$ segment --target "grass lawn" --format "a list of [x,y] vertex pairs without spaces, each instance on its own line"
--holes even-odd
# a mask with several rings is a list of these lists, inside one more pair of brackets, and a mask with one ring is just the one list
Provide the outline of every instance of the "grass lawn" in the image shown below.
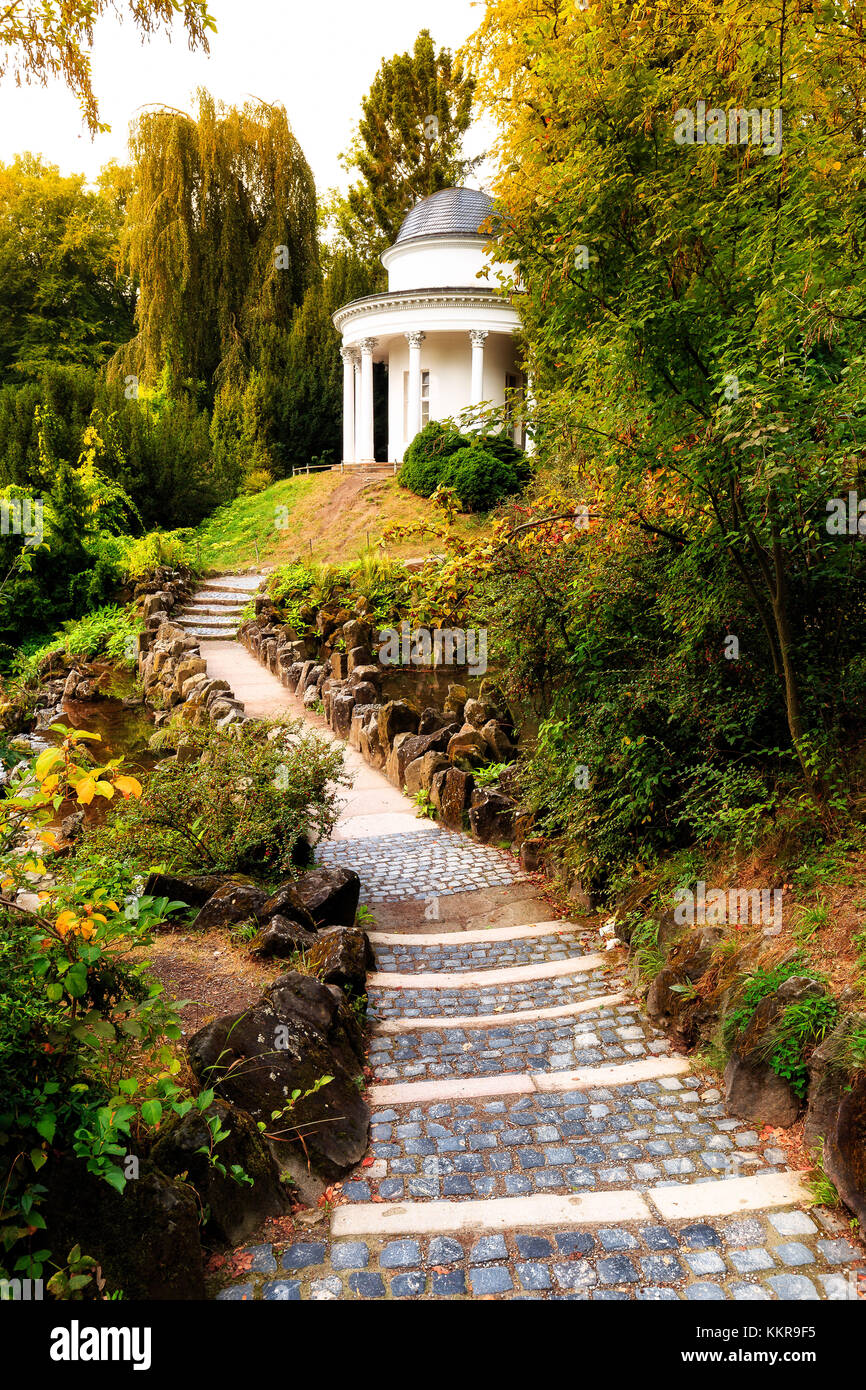
[[[368,543],[375,544],[390,524],[410,525],[436,516],[427,501],[400,487],[394,477],[367,477],[329,471],[286,479],[253,496],[238,498],[218,510],[199,527],[192,544],[192,556],[208,573],[276,566],[297,559],[313,559],[341,563],[355,559]],[[388,554],[402,558],[422,556],[437,549],[435,538],[419,535],[387,546]],[[468,536],[483,533],[485,518],[466,517],[458,518],[457,528]]]

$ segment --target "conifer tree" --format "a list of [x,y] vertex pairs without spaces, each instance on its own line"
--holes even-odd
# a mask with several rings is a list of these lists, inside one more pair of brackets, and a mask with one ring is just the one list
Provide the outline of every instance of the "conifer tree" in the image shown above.
[[475,83],[447,49],[437,51],[428,29],[419,33],[412,51],[384,60],[362,105],[362,114],[352,146],[345,158],[345,168],[362,176],[336,208],[336,223],[345,243],[374,265],[381,251],[393,242],[411,204],[442,189],[463,183],[477,161],[463,157],[462,139],[470,124]]

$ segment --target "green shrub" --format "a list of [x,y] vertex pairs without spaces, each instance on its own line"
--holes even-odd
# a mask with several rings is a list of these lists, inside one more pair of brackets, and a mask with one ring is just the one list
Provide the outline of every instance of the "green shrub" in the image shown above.
[[800,955],[796,956],[770,969],[759,967],[743,978],[739,989],[737,1006],[728,1013],[724,1022],[723,1036],[726,1044],[730,1047],[748,1026],[756,1009],[763,999],[773,993],[788,979],[798,975],[814,976]]
[[172,762],[156,767],[139,801],[126,801],[93,840],[98,849],[103,843],[123,847],[131,860],[144,868],[160,861],[177,870],[241,871],[275,877],[292,873],[302,836],[313,842],[330,834],[337,817],[337,787],[344,783],[341,754],[316,736],[300,732],[301,724],[248,722],[223,731],[210,727],[189,730],[184,737],[197,748],[198,759],[181,765]]
[[430,421],[409,445],[398,478],[402,484],[418,495],[429,497],[441,486],[453,487],[463,511],[486,511],[496,505],[506,496],[519,490],[530,474],[525,454],[515,445],[507,432],[487,435],[464,435],[436,421]]
[[511,433],[505,430],[494,434],[483,434],[479,436],[479,442],[483,448],[514,469],[521,487],[529,481],[531,474],[531,464],[525,451],[514,443]]
[[415,437],[408,447],[398,477],[401,484],[418,495],[429,497],[443,479],[443,470],[453,454],[469,446],[470,441],[458,432],[443,425],[437,421],[430,421]]
[[520,486],[517,474],[512,464],[506,462],[480,444],[472,444],[469,448],[459,450],[446,461],[440,480],[453,488],[459,499],[462,510],[474,512],[490,510],[506,496],[519,490]]
[[48,653],[62,648],[68,657],[87,661],[106,656],[116,665],[134,666],[135,639],[143,629],[142,621],[130,610],[116,605],[107,605],[76,621],[67,622],[61,631],[48,641],[22,649],[15,660],[14,673],[19,683],[26,685],[37,681],[39,663]]

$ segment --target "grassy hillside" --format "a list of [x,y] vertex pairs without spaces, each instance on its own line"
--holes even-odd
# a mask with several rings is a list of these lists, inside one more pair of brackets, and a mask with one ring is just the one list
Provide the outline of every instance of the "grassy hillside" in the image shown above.
[[[288,478],[251,497],[240,497],[220,509],[197,529],[192,553],[207,571],[224,571],[282,564],[297,558],[324,560],[339,563],[355,559],[368,542],[375,545],[390,524],[410,525],[438,516],[427,501],[401,488],[393,476],[367,478],[330,471]],[[388,545],[388,554],[404,558],[423,555],[436,547],[431,538],[420,536]],[[483,530],[483,519],[464,517],[456,525],[469,536]]]

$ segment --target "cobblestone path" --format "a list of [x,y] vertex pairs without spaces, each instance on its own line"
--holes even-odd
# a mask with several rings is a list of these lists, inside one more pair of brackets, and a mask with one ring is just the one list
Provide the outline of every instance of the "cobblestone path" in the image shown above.
[[[369,1157],[342,1183],[341,1198],[329,1216],[282,1244],[248,1244],[246,1273],[215,1296],[233,1300],[480,1298],[630,1300],[802,1300],[855,1298],[863,1260],[840,1216],[812,1206],[801,1175],[788,1168],[784,1150],[727,1111],[717,1081],[674,1052],[629,995],[622,959],[586,924],[555,921],[506,853],[414,820],[411,806],[378,774],[363,766],[333,840],[318,849],[319,862],[356,867],[377,922],[370,934],[377,966],[368,981],[372,1124]],[[247,670],[243,675],[270,712],[277,701],[300,713],[284,690]],[[231,681],[232,645],[221,643],[220,659]]]

